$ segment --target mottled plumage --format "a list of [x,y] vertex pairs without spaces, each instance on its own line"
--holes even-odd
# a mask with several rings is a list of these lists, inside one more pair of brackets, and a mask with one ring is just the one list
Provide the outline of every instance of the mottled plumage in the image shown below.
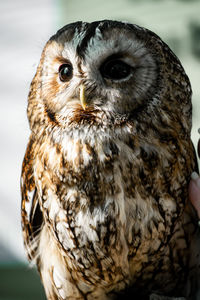
[[30,89],[28,105],[28,117],[31,130],[31,134],[23,164],[21,185],[22,195],[22,222],[25,244],[29,259],[37,264],[48,299],[148,299],[151,293],[168,296],[186,297],[188,299],[197,299],[197,289],[199,285],[199,234],[197,226],[197,216],[188,200],[188,185],[191,173],[197,168],[195,154],[190,136],[191,126],[191,88],[189,80],[179,60],[157,35],[148,30],[132,24],[112,21],[103,21],[90,23],[77,22],[64,27],[51,37],[44,48],[38,68]]

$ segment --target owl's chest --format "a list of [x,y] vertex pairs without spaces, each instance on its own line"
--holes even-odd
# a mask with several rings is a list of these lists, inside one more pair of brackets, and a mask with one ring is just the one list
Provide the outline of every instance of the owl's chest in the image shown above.
[[[141,160],[140,149],[132,149],[131,144],[129,144],[121,138],[113,139],[112,136],[99,136],[95,134],[86,138],[82,138],[75,136],[66,136],[60,140],[62,142],[52,144],[51,140],[45,141],[39,149],[35,165],[37,177],[41,179],[40,183],[41,189],[47,198],[49,193],[46,190],[50,184],[54,191],[59,198],[61,202],[67,204],[68,194],[70,198],[72,188],[76,192],[80,201],[84,201],[91,210],[100,205],[102,207],[112,198],[127,198],[133,198],[135,188],[144,185],[143,179],[145,174],[139,172],[144,162]],[[76,204],[78,207],[78,199]],[[70,206],[71,201],[68,202]]]
[[[171,161],[167,159],[162,160],[156,149],[140,144],[134,147],[133,142],[130,138],[123,139],[99,138],[95,136],[85,140],[72,137],[68,137],[58,144],[41,146],[35,165],[35,171],[37,175],[37,183],[43,208],[47,213],[47,220],[53,222],[56,233],[56,237],[59,241],[62,248],[66,253],[68,267],[72,273],[89,282],[91,278],[95,281],[104,282],[115,285],[123,280],[123,288],[133,280],[146,280],[153,275],[154,269],[159,268],[162,274],[168,264],[170,269],[170,262],[168,242],[174,231],[176,222],[174,215],[177,219],[183,210],[183,200],[187,193],[186,180],[187,174],[183,173],[181,167],[171,153]],[[166,279],[173,278],[173,274],[167,271]],[[175,178],[174,171],[178,179],[173,183]],[[165,150],[165,156],[170,155]]]
[[[91,231],[96,234],[99,240],[108,243],[108,246],[113,246],[111,241],[114,236],[115,242],[119,240],[120,232],[117,231],[119,227],[123,228],[123,235],[129,244],[137,246],[138,240],[137,235],[144,238],[151,232],[150,240],[153,232],[158,232],[156,225],[161,233],[167,228],[163,228],[163,223],[170,227],[172,220],[167,215],[177,213],[179,209],[172,195],[169,194],[167,185],[163,178],[162,173],[169,171],[171,166],[167,163],[164,171],[159,156],[155,149],[145,148],[142,143],[135,145],[133,137],[126,135],[126,137],[114,138],[108,135],[102,136],[94,135],[83,139],[78,136],[65,136],[59,144],[50,145],[47,148],[47,143],[41,146],[39,154],[35,164],[35,168],[38,180],[38,185],[43,205],[48,211],[48,215],[54,220],[62,208],[66,221],[71,229],[74,225],[76,228],[75,235],[86,236],[89,242],[92,241],[93,235]],[[166,220],[162,219],[166,214]],[[113,231],[113,235],[109,233]]]
[[[35,174],[38,179],[38,185],[43,203],[46,207],[51,206],[51,195],[55,195],[55,197],[65,211],[70,212],[68,218],[75,218],[81,210],[83,213],[89,209],[91,215],[99,215],[96,211],[100,210],[99,216],[95,218],[111,216],[115,219],[120,221],[126,227],[130,227],[130,221],[137,227],[147,227],[153,218],[158,224],[165,214],[167,219],[162,222],[169,225],[172,221],[168,214],[175,214],[178,216],[183,206],[184,189],[180,190],[187,182],[187,174],[183,172],[184,166],[181,165],[177,159],[177,154],[162,149],[159,144],[151,146],[141,142],[135,141],[132,135],[122,136],[113,138],[114,136],[93,134],[83,138],[78,135],[66,135],[57,143],[52,143],[52,139],[47,140],[40,146],[35,164]],[[180,153],[180,160],[184,158]],[[103,223],[99,218],[99,224]]]

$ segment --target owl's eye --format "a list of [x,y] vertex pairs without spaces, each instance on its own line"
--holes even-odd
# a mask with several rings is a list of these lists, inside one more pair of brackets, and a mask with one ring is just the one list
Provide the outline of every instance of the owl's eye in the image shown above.
[[73,70],[72,65],[68,63],[64,64],[62,64],[59,68],[58,73],[59,71],[59,77],[62,82],[64,82],[70,80],[72,78]]
[[114,59],[116,60],[111,60],[107,61],[101,66],[100,71],[103,77],[106,78],[114,80],[120,80],[125,78],[129,75],[131,71],[131,67],[129,65],[122,61],[118,59]]

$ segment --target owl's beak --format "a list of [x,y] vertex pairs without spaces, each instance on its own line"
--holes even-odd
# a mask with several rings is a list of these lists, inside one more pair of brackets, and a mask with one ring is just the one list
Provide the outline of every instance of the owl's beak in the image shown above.
[[80,101],[83,108],[85,111],[85,109],[87,105],[85,93],[85,87],[82,83],[80,86]]

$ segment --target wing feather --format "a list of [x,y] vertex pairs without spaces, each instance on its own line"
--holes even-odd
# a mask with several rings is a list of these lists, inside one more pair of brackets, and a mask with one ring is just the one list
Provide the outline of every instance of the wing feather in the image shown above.
[[21,179],[21,193],[22,197],[21,208],[21,217],[24,242],[28,257],[31,261],[35,259],[37,255],[38,243],[38,238],[42,227],[43,221],[42,213],[40,207],[37,190],[35,183],[33,166],[34,162],[34,139],[30,138],[26,151],[25,156],[23,161]]

